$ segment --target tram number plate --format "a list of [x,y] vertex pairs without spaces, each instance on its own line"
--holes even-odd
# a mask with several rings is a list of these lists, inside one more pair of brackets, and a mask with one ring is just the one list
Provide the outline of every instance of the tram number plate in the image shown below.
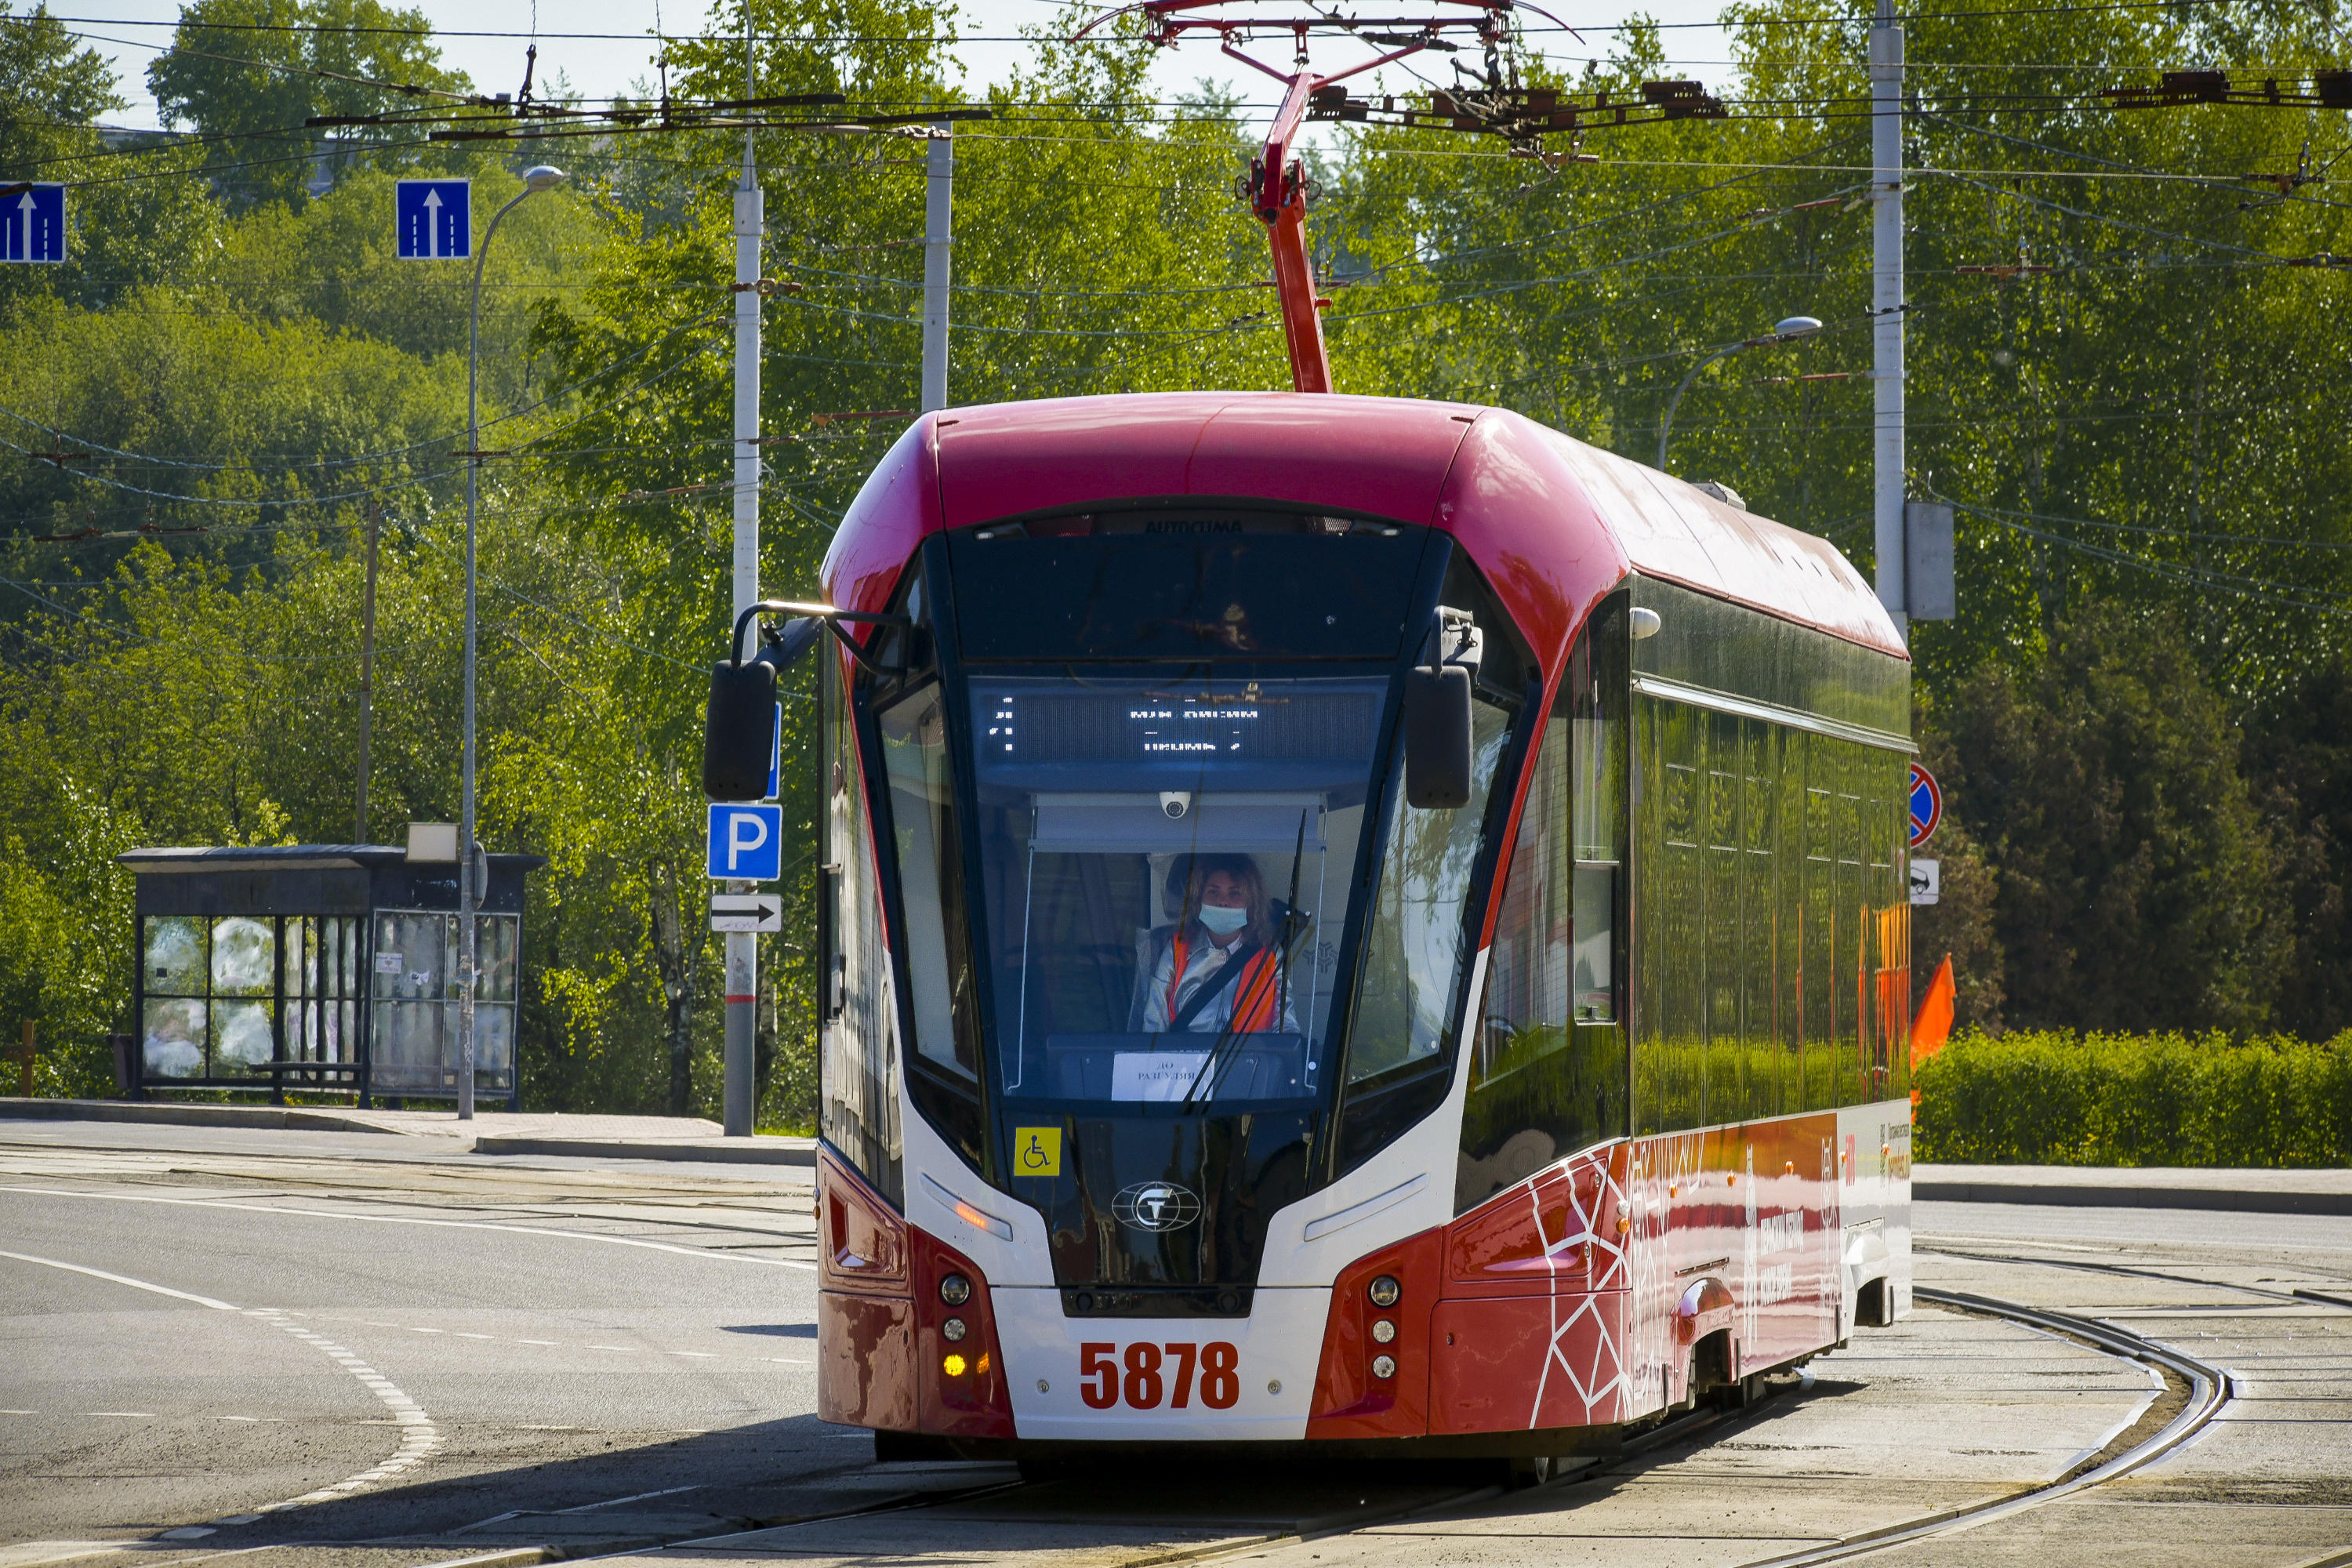
[[1234,1406],[1239,1394],[1238,1352],[1234,1344],[1221,1341],[1208,1343],[1135,1342],[1122,1347],[1110,1342],[1080,1344],[1081,1394],[1087,1407],[1106,1410],[1121,1403],[1137,1409],[1189,1408],[1196,1391],[1202,1404],[1217,1411]]

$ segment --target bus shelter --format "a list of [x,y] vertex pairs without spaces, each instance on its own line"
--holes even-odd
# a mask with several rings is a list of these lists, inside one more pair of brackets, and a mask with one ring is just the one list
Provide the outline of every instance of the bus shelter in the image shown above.
[[[457,988],[459,865],[453,859],[419,859],[399,847],[303,845],[258,847],[157,847],[134,849],[118,858],[135,876],[137,965],[132,1001],[138,1033],[134,1098],[160,1089],[351,1092],[362,1108],[382,1098],[455,1099],[458,1095]],[[477,928],[476,1096],[520,1105],[515,1036],[525,875],[546,863],[537,855],[492,855]]]

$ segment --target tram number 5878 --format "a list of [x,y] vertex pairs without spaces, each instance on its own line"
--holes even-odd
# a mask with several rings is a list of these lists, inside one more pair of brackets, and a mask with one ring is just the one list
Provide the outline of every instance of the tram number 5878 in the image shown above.
[[1135,1409],[1155,1409],[1164,1402],[1171,1408],[1189,1408],[1197,1381],[1201,1403],[1219,1411],[1235,1405],[1239,1390],[1237,1347],[1229,1342],[1192,1343],[1137,1342],[1121,1348],[1113,1342],[1081,1343],[1081,1394],[1087,1407],[1106,1410],[1122,1402]]

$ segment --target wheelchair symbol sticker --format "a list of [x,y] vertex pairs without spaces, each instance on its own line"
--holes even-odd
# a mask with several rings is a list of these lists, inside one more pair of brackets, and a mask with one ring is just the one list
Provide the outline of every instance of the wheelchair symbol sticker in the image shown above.
[[1014,1130],[1014,1174],[1022,1176],[1040,1177],[1059,1176],[1061,1169],[1061,1127],[1019,1127]]

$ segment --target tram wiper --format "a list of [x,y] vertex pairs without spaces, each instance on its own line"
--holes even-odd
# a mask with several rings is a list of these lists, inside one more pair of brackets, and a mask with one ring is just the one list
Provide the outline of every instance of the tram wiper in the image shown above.
[[[1288,1011],[1287,983],[1307,922],[1301,917],[1297,904],[1304,837],[1309,811],[1302,809],[1282,930],[1275,943],[1277,965],[1277,996],[1274,1022],[1278,1030]],[[1237,1006],[1213,1045],[1211,1052],[1182,1101],[1182,1109],[1190,1110],[1202,1097],[1203,1085],[1207,1088],[1206,1099],[1213,1100],[1233,1058],[1238,1056],[1242,1037],[1239,1026],[1244,1014]]]

